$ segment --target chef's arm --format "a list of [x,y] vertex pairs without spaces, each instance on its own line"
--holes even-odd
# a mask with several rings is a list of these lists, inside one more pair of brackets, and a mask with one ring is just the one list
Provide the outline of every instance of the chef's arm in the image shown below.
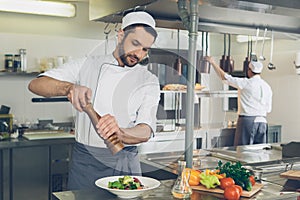
[[151,135],[152,130],[151,129],[147,124],[138,124],[138,125],[132,128],[120,128],[120,133],[118,133],[118,137],[126,144],[136,144],[148,141]]
[[84,86],[76,85],[72,83],[65,81],[61,81],[50,77],[44,76],[33,79],[30,83],[29,82],[28,88],[30,91],[38,95],[46,97],[61,96],[67,96],[69,100],[72,104],[74,108],[81,112],[83,111],[82,107],[84,107],[89,103],[91,99],[92,93],[91,89],[88,88]]
[[30,91],[38,95],[46,97],[61,96],[67,96],[74,85],[74,84],[64,81],[60,81],[56,79],[50,77],[44,76],[33,79],[30,83],[29,82],[28,88]]
[[210,56],[206,56],[205,59],[207,61],[212,65],[217,74],[222,80],[226,80],[225,77],[225,73],[220,67],[220,66],[215,63],[214,59]]

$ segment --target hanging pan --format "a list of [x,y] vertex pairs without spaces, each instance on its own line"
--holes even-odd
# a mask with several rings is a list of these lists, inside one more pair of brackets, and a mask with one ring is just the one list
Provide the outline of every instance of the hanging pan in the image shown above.
[[220,65],[221,69],[225,70],[225,66],[226,56],[226,34],[224,34],[224,42],[223,40],[224,44],[224,52],[220,60]]
[[180,38],[180,31],[178,28],[177,33],[177,56],[174,66],[175,70],[173,71],[177,72],[177,73],[180,77],[182,74],[182,64],[181,59],[179,53],[180,55],[180,44],[179,46]]
[[[208,56],[208,32],[206,32],[205,37],[205,41],[206,41],[204,45],[204,32],[202,32],[202,56],[200,68],[200,72],[203,73],[210,73],[210,65],[208,61],[204,60],[204,56]],[[205,49],[205,53],[204,54],[204,49]],[[204,47],[205,45],[205,48]]]
[[249,37],[248,35],[248,39],[247,43],[248,41],[247,48],[247,54],[245,59],[243,63],[243,71],[246,76],[247,76],[248,67],[249,63],[250,49],[250,42]]
[[232,35],[228,34],[228,53],[225,63],[225,70],[223,71],[228,72],[229,72],[229,73],[233,71],[234,69],[234,61],[231,57],[230,55],[231,47],[231,36]]

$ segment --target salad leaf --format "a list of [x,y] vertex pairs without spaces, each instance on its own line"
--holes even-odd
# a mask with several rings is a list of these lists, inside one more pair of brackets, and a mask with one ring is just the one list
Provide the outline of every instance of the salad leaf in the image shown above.
[[108,188],[115,189],[129,190],[142,189],[143,187],[143,186],[140,181],[140,180],[135,177],[134,178],[130,176],[126,175],[126,176],[118,178],[118,180],[114,181],[108,183]]

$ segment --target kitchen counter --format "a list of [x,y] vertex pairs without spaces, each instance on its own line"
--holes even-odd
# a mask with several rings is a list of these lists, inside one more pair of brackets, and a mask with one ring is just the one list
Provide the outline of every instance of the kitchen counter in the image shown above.
[[[92,200],[96,200],[103,199],[108,200],[121,199],[116,196],[100,188],[93,190],[83,190],[69,191],[57,192],[53,193],[53,200],[86,200],[84,199]],[[270,200],[274,200],[278,199],[283,200],[295,200],[299,194],[295,192],[293,193],[289,192],[285,193],[281,191],[283,187],[279,185],[267,182],[263,182],[264,186],[261,191],[260,191],[250,198],[240,198],[243,199]],[[174,183],[174,180],[161,180],[161,186],[148,195],[133,199],[157,200],[162,200],[175,199],[171,193],[171,189]],[[207,199],[214,200],[224,199],[222,194],[216,194],[194,190],[190,199],[193,200]]]
[[2,149],[6,149],[22,147],[41,146],[46,145],[59,144],[70,143],[74,143],[75,141],[74,137],[72,137],[62,138],[58,136],[59,137],[51,137],[53,138],[48,137],[47,139],[33,140],[29,140],[23,137],[13,138],[2,140],[0,142],[0,150]]
[[[195,165],[194,167],[200,169],[204,169],[208,168],[212,169],[216,167],[218,160],[227,161],[231,159],[233,161],[240,161],[257,169],[261,169],[263,171],[262,178],[262,183],[264,186],[260,191],[250,198],[243,198],[247,199],[266,200],[270,199],[275,200],[293,199],[294,200],[300,195],[295,190],[287,189],[286,185],[291,181],[279,176],[280,173],[291,168],[293,163],[293,169],[300,170],[299,158],[283,159],[281,153],[282,149],[280,144],[264,144],[262,145],[250,145],[240,146],[236,148],[232,147],[226,148],[215,148],[212,150],[194,150],[193,160]],[[171,173],[176,174],[177,165],[176,164],[179,159],[183,159],[183,152],[163,152],[165,153],[160,153],[141,155],[141,160],[142,164],[146,164],[153,167],[152,169],[160,169]],[[91,200],[106,199],[111,200],[120,199],[104,190],[99,188],[95,190],[81,190],[73,191],[53,192],[53,200],[78,200],[87,199]],[[153,177],[154,172],[148,171],[146,176],[149,176],[161,180],[161,186],[153,191],[150,195],[141,197],[136,199],[154,200],[161,199],[161,200],[174,199],[171,193],[171,189],[176,178],[170,179],[162,180],[163,174],[158,177]],[[223,195],[193,190],[193,193],[190,199],[192,200],[205,199],[210,199],[214,200],[223,199]],[[219,157],[215,157],[215,155],[222,155]],[[257,159],[253,159],[256,155]],[[268,157],[263,155],[269,155]]]
[[[235,133],[235,126],[230,126],[228,127],[221,123],[211,123],[207,124],[201,124],[201,128],[194,128],[194,134],[193,149],[210,149],[216,147],[220,147],[233,146],[233,142]],[[176,129],[172,131],[166,131],[156,132],[154,137],[150,138],[148,142],[138,145],[140,154],[158,153],[162,152],[181,151],[185,150],[185,127],[176,127]],[[269,124],[268,133],[268,143],[276,143],[281,142],[281,125]]]

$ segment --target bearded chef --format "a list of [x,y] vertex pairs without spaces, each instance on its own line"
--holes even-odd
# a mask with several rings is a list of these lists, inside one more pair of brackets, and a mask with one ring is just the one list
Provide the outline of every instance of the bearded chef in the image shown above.
[[[29,86],[29,90],[36,94],[47,97],[58,96],[67,96],[75,109],[77,110],[75,126],[76,142],[73,149],[68,180],[68,189],[73,190],[91,188],[96,187],[94,183],[97,179],[108,176],[119,175],[141,175],[141,171],[136,143],[137,144],[145,142],[150,138],[156,127],[156,115],[158,104],[160,97],[160,90],[158,78],[148,71],[146,66],[141,66],[139,63],[143,61],[152,45],[156,41],[157,34],[153,17],[145,12],[139,11],[137,12],[132,12],[123,17],[121,28],[118,33],[116,48],[109,55],[89,56],[79,61],[67,63],[61,67],[45,72],[30,82]],[[114,133],[126,146],[123,150],[113,155],[106,146],[104,140],[110,137]],[[91,102],[96,112],[101,116],[96,126],[96,130],[93,128],[92,123],[87,114],[83,112],[84,108]]]

